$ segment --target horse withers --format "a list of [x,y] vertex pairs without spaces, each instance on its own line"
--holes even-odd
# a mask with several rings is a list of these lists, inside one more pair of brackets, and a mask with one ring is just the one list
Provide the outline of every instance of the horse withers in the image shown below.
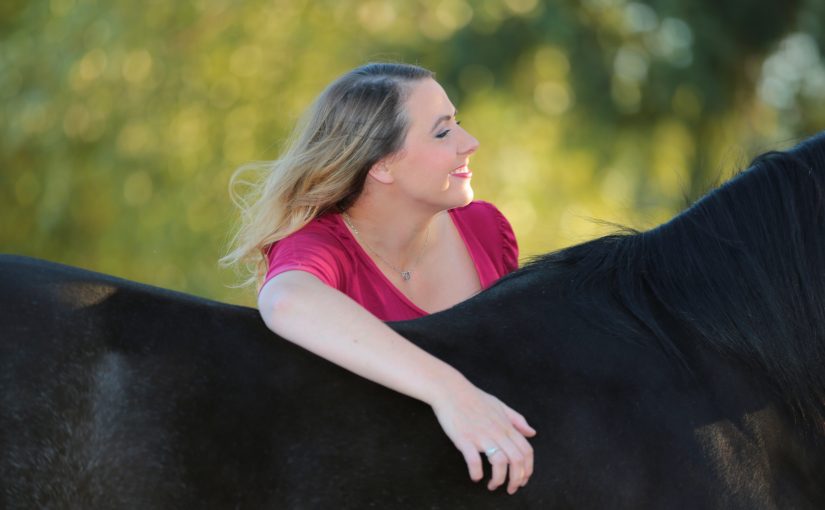
[[349,373],[271,334],[254,309],[220,303],[44,261],[14,256],[0,256],[0,504],[1,508],[306,509],[663,508],[786,509],[825,508],[825,446],[822,441],[825,374],[825,137],[822,133],[785,152],[769,153],[669,222],[650,231],[608,236],[542,257],[473,298],[449,310],[391,327],[457,368],[473,382],[521,410],[539,432],[533,440],[537,467],[528,485],[512,496],[470,482],[461,456],[441,430],[430,408]]

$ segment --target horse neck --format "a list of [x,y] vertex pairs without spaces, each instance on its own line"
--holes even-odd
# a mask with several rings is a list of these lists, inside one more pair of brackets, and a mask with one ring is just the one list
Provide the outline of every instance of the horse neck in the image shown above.
[[646,233],[626,238],[617,249],[618,259],[617,286],[629,309],[661,336],[669,337],[649,311],[651,300],[681,323],[697,332],[697,338],[713,350],[747,367],[758,377],[768,381],[800,418],[819,428],[825,415],[825,371],[821,369],[825,361],[825,226],[822,214],[823,203],[821,175],[801,170],[780,159],[772,164],[755,166],[704,198],[690,209],[667,224]]

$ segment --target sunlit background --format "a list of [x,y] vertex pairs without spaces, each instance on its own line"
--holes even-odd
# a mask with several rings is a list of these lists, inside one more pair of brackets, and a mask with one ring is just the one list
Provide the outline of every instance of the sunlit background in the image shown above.
[[254,289],[230,289],[237,276],[217,266],[237,218],[226,189],[230,174],[244,162],[276,158],[284,138],[301,112],[329,81],[351,68],[373,59],[414,62],[434,70],[459,109],[463,125],[482,142],[473,162],[475,196],[496,203],[513,222],[524,258],[583,241],[610,229],[593,218],[645,229],[665,221],[760,152],[785,147],[825,127],[825,2],[749,0],[558,1],[542,0],[243,0],[6,0],[0,4],[0,251],[44,258],[234,303],[253,304]]

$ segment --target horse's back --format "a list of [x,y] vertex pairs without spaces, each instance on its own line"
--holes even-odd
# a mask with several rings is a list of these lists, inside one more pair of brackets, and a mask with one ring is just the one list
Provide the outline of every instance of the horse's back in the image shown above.
[[400,508],[430,507],[467,508],[501,499],[481,491],[466,491],[471,484],[461,466],[461,457],[442,433],[427,406],[355,376],[271,334],[253,309],[226,305],[91,272],[27,258],[0,256],[0,447],[5,451],[0,461],[0,507],[157,508],[362,508],[367,504]]
[[[4,452],[0,467],[3,483],[3,507],[162,508],[235,506],[239,500],[236,490],[249,484],[236,465],[261,459],[262,446],[258,441],[261,431],[244,436],[242,432],[276,420],[277,401],[271,409],[255,401],[267,363],[278,366],[263,342],[264,331],[252,310],[229,306],[74,268],[26,258],[4,256],[0,258],[0,447]],[[238,349],[238,338],[245,336],[245,349]],[[209,490],[204,492],[204,477],[208,478]]]
[[627,333],[610,327],[626,314],[608,291],[587,296],[585,305],[566,284],[565,271],[524,271],[452,310],[392,327],[467,374],[468,378],[525,414],[540,433],[532,441],[538,462],[531,483],[514,496],[491,494],[469,482],[459,454],[440,430],[428,407],[357,377],[272,335],[252,309],[227,305],[64,266],[24,258],[0,257],[0,436],[2,507],[165,508],[661,508],[818,508],[824,500],[819,476],[811,470],[821,455],[800,437],[776,403],[754,389],[745,369],[699,348],[689,354],[694,374],[686,376],[643,330],[630,342]]

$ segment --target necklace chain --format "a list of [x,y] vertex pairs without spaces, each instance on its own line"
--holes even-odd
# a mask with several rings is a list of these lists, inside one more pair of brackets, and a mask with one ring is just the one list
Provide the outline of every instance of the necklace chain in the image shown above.
[[428,243],[429,235],[429,226],[427,227],[425,239],[420,251],[419,252],[412,265],[406,270],[398,268],[387,260],[372,248],[361,235],[359,231],[352,222],[351,218],[346,212],[342,212],[342,217],[347,225],[369,251],[397,273],[399,273],[403,281],[408,281],[411,279],[413,271],[422,257]]

